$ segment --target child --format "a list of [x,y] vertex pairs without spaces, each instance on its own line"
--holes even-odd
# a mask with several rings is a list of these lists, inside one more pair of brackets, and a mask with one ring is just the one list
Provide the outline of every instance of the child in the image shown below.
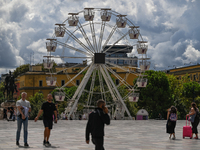
[[175,140],[175,131],[174,130],[176,126],[176,122],[178,117],[177,112],[177,110],[175,106],[171,106],[169,110],[168,108],[167,119],[167,133],[171,134],[169,135],[169,139],[171,139],[171,136],[173,133],[173,138],[172,139]]

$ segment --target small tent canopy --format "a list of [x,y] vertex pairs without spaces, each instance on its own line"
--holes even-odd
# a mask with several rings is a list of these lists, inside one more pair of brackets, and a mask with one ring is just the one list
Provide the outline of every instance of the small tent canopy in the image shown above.
[[140,109],[137,113],[137,120],[148,120],[148,115],[149,115],[147,111],[144,109]]

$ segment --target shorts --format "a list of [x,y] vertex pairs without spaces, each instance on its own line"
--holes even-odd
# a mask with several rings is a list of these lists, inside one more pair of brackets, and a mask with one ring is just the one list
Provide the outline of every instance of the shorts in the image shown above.
[[43,120],[43,123],[45,128],[48,127],[50,129],[52,129],[53,125],[53,121],[51,120]]

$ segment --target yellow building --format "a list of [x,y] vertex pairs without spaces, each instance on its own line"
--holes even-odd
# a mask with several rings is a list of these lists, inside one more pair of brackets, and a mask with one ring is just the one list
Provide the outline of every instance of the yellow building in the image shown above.
[[200,83],[200,65],[198,64],[196,65],[195,65],[183,67],[171,69],[167,71],[167,74],[172,74],[176,76],[178,80],[179,79],[183,79],[181,78],[186,75],[187,74],[188,74],[188,78],[189,78],[193,81],[195,81],[199,83]]
[[[86,67],[86,64],[79,65],[78,67],[70,68],[73,65],[74,67],[74,64],[68,64],[69,65],[64,68],[62,66],[58,66],[54,69],[56,69],[57,74],[51,74],[47,72],[42,71],[42,66],[31,66],[30,70],[27,72],[18,76],[17,79],[18,79],[17,84],[19,84],[19,89],[20,93],[22,92],[26,92],[28,96],[27,95],[27,100],[31,96],[38,92],[39,92],[43,93],[44,97],[45,98],[46,98],[48,94],[54,90],[57,86],[60,87],[69,81],[70,78],[72,78],[77,75],[77,73],[81,71],[82,69]],[[133,86],[133,82],[136,77],[137,79],[137,76],[121,69],[119,68],[112,67],[111,69],[114,71],[130,85]],[[57,83],[56,86],[48,86],[46,80],[47,82],[48,77],[52,77],[51,76],[56,79]],[[76,85],[79,85],[83,76],[83,74],[81,74],[78,76],[73,80]],[[124,66],[124,68],[126,68],[130,70],[131,71],[136,71],[136,67]],[[111,76],[115,78],[115,80],[116,84],[120,84],[120,81],[113,75]],[[74,86],[71,82],[66,87],[70,87]]]

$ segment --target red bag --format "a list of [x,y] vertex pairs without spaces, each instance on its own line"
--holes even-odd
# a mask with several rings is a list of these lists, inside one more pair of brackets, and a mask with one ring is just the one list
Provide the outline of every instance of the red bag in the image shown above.
[[[192,129],[190,125],[190,123],[191,122],[187,121],[187,115],[186,117],[186,126],[183,126],[183,138],[188,137],[192,138]],[[188,123],[187,124],[187,122],[188,122]]]

